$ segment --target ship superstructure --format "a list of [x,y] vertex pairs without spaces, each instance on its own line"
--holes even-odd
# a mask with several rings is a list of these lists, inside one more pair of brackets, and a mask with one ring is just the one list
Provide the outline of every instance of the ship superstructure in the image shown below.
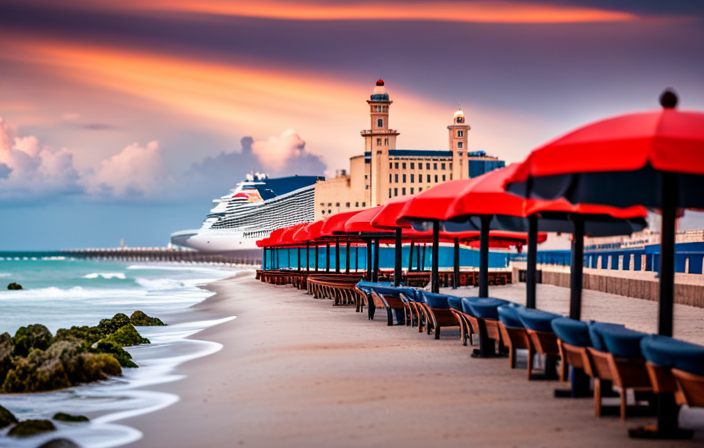
[[172,245],[194,249],[203,252],[252,257],[261,252],[256,246],[256,240],[268,237],[271,232],[276,229],[314,220],[314,187],[316,182],[325,178],[316,176],[294,176],[274,179],[270,179],[264,174],[256,173],[240,183],[226,195],[212,201],[214,206],[206,217],[200,229],[177,232],[171,235]]

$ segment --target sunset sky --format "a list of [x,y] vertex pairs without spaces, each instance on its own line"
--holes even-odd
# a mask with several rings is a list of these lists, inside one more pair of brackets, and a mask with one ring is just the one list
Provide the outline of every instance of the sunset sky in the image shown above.
[[[372,1],[79,0],[0,0],[0,250],[118,246],[121,237],[131,246],[166,245],[170,232],[199,227],[214,198],[224,194],[250,171],[264,171],[273,176],[293,174],[332,174],[364,149],[359,130],[369,127],[366,100],[380,74],[393,100],[390,125],[400,132],[399,149],[447,149],[447,127],[460,100],[470,126],[469,147],[499,156],[509,162],[519,161],[533,148],[585,123],[621,113],[658,108],[657,98],[666,86],[677,89],[682,109],[704,110],[704,4],[694,1],[450,1],[386,0]],[[704,228],[704,219],[689,217],[684,225]],[[241,154],[244,137],[252,137],[251,151]]]

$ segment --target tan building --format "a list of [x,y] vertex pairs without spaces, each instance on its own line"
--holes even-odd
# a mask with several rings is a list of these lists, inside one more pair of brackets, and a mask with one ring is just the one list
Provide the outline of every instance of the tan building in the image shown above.
[[[392,197],[418,193],[442,182],[470,177],[472,171],[483,171],[488,162],[491,169],[505,165],[498,158],[489,156],[482,152],[468,153],[468,132],[470,128],[461,109],[457,110],[448,128],[449,150],[413,150],[396,148],[396,139],[400,132],[390,128],[389,117],[392,102],[385,88],[383,80],[379,80],[368,102],[370,109],[370,129],[360,131],[365,143],[365,154],[350,158],[350,174],[342,170],[332,179],[318,182],[315,187],[315,220],[341,212],[362,209],[384,204]],[[470,169],[470,163],[478,163],[474,170]]]

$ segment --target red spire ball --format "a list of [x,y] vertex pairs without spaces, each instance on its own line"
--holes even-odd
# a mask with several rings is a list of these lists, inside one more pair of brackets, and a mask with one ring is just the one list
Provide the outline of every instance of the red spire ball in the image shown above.
[[384,81],[381,79],[380,79],[376,82],[376,86],[384,86]]

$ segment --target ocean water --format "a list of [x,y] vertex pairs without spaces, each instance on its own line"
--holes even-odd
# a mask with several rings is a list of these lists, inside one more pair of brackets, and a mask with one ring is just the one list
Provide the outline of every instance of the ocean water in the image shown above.
[[[0,447],[35,447],[52,438],[66,437],[85,447],[115,447],[138,440],[143,435],[133,428],[120,424],[120,420],[159,410],[178,401],[178,395],[148,390],[150,385],[180,380],[180,376],[173,373],[174,368],[183,362],[212,354],[222,348],[221,344],[188,338],[209,327],[231,320],[234,316],[213,320],[201,320],[196,312],[189,321],[187,310],[192,306],[208,298],[212,293],[197,287],[215,280],[232,276],[237,272],[233,268],[182,264],[146,264],[80,260],[53,256],[16,256],[0,252],[0,332],[14,333],[21,326],[37,323],[45,324],[52,332],[75,325],[96,325],[99,320],[120,312],[129,315],[137,309],[168,323],[171,317],[178,322],[164,327],[137,327],[140,333],[151,340],[151,344],[127,348],[140,368],[123,370],[123,376],[59,391],[36,394],[0,394],[0,404],[12,411],[19,419],[49,418],[58,412],[87,415],[92,421],[82,424],[65,424],[54,422],[59,430],[45,435],[24,439],[6,436],[8,429],[0,430]],[[12,282],[20,283],[25,289],[21,291],[7,291],[6,286]]]

